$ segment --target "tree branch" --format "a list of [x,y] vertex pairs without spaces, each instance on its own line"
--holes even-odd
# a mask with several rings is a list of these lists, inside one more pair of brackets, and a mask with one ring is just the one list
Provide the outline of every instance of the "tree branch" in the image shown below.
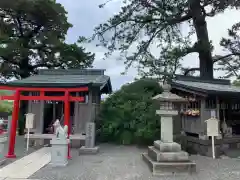
[[[233,56],[240,56],[240,52],[233,52],[235,53],[228,54],[224,56],[221,56],[213,58],[213,63],[215,63],[225,59],[226,58]],[[201,68],[193,67],[195,68],[190,68],[185,70],[184,73],[185,76],[187,76],[190,72],[195,71],[199,71],[200,69]],[[238,75],[234,69],[228,61],[223,61],[232,69],[232,73],[233,72],[235,76],[239,76]]]
[[170,21],[170,25],[175,24],[177,24],[188,20],[192,18],[192,17],[191,13],[187,13],[186,15],[177,17],[176,19],[176,17],[173,19],[168,20],[169,23]]
[[226,58],[233,56],[240,56],[240,52],[234,52],[229,54],[228,54],[224,56],[220,56],[213,58],[213,63],[215,63]]
[[187,76],[190,72],[195,71],[200,71],[200,68],[194,67],[196,68],[190,68],[185,70],[184,75],[185,76]]
[[19,17],[16,17],[17,25],[18,23],[19,31],[21,36],[24,37],[22,25],[21,21]]
[[21,64],[11,59],[6,57],[7,56],[0,55],[0,59],[1,59],[5,62],[15,65],[19,66]]
[[28,32],[30,33],[26,35],[26,38],[30,39],[34,37],[40,30],[42,27],[42,25],[40,25],[36,26],[31,32]]

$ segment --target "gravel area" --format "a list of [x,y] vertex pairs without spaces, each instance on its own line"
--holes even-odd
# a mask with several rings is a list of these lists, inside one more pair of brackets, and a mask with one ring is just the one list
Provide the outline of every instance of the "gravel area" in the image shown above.
[[[37,147],[36,149],[34,148],[29,148],[29,150],[30,151],[26,152],[26,143],[24,137],[25,136],[16,136],[15,153],[17,157],[18,158],[12,159],[7,159],[5,163],[1,166],[0,167],[1,169],[4,165],[5,166],[17,160],[18,159],[19,159],[37,150]],[[4,149],[4,155],[6,155],[8,150],[8,142],[7,142]]]
[[140,149],[135,147],[127,146],[121,146],[107,145],[105,144],[100,146],[100,150],[99,154],[95,155],[84,155],[78,156],[77,150],[72,150],[72,155],[73,159],[69,161],[68,167],[55,168],[48,165],[43,168],[30,177],[30,179],[53,180],[227,180],[235,180],[240,179],[240,159],[220,159],[214,160],[210,158],[206,157],[198,156],[191,156],[190,158],[197,163],[197,173],[193,175],[186,175],[163,177],[153,177],[150,171],[147,166],[143,161],[141,157],[141,153],[146,152],[146,149]]

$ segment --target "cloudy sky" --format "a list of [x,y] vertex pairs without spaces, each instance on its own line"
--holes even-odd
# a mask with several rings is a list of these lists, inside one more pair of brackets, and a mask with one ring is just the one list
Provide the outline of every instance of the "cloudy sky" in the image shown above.
[[[71,43],[75,42],[79,36],[85,36],[90,37],[93,33],[93,29],[99,24],[104,22],[108,19],[115,14],[119,12],[122,0],[114,0],[110,3],[103,9],[99,9],[98,6],[107,0],[88,0],[90,1],[82,0],[57,0],[57,2],[61,3],[65,8],[68,12],[68,18],[69,22],[73,24],[73,28],[68,31],[67,41]],[[106,69],[106,74],[110,76],[114,90],[118,89],[124,84],[132,81],[136,77],[137,73],[135,69],[130,69],[126,75],[120,75],[120,73],[124,71],[125,65],[121,62],[116,60],[116,58],[112,57],[104,61],[102,59],[104,56],[104,49],[97,47],[93,44],[88,46],[88,51],[94,52],[96,55],[96,59],[94,63],[94,68],[101,68]],[[220,40],[222,36],[227,36],[227,28],[229,28],[235,23],[239,21],[240,11],[229,10],[224,13],[217,16],[208,20],[208,27],[210,39],[212,40],[215,47],[215,53],[221,53],[222,51],[221,47],[218,45]],[[185,59],[183,63],[188,66],[194,67],[198,66],[198,61],[196,55],[188,55]],[[222,74],[218,73],[215,74],[216,77]]]

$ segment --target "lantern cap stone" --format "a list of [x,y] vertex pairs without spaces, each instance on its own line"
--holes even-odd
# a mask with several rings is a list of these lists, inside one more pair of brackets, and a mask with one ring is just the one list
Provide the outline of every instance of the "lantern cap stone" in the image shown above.
[[159,82],[159,85],[163,88],[163,92],[160,94],[159,94],[152,98],[154,100],[156,100],[162,102],[187,102],[187,99],[179,96],[175,94],[170,92],[171,88],[171,86],[169,84],[161,82]]

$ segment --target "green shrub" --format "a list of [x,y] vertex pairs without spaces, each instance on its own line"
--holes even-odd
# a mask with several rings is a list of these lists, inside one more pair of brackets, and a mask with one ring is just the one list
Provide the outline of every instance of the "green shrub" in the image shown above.
[[11,113],[12,111],[12,105],[13,107],[12,102],[2,101],[0,103],[0,112],[6,112]]
[[160,117],[155,114],[157,108],[160,106],[153,102],[152,97],[162,92],[162,90],[159,86],[156,80],[152,79],[142,79],[133,83],[125,85],[118,91],[113,94],[104,101],[101,105],[100,118],[97,122],[98,134],[98,140],[105,142],[110,142],[122,144],[135,144],[142,145],[152,143],[154,139],[159,139],[160,133]]
[[[5,101],[1,101],[0,99],[0,112],[6,112],[11,113],[12,111],[13,106],[13,102]],[[0,90],[0,96],[8,95],[12,95],[12,91],[10,91]]]

